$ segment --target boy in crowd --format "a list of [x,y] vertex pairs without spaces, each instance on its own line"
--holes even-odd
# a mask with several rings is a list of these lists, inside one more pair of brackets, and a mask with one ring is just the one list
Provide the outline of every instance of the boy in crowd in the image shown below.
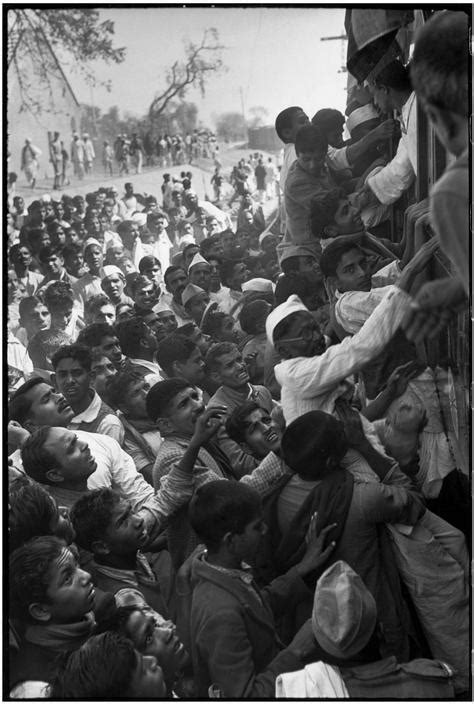
[[122,588],[131,587],[140,591],[150,607],[167,618],[168,610],[160,584],[160,576],[156,575],[146,557],[140,550],[149,540],[143,517],[133,511],[131,504],[111,489],[99,489],[88,493],[80,498],[71,509],[71,519],[76,535],[76,541],[78,545],[93,554],[94,559],[88,566],[93,575],[94,584],[103,590],[114,594]]
[[77,343],[85,346],[93,350],[96,348],[105,356],[110,359],[118,370],[122,364],[126,360],[122,352],[115,328],[106,323],[94,323],[82,329],[77,339]]
[[[269,391],[264,386],[254,385],[249,382],[249,375],[247,367],[237,346],[231,343],[217,343],[211,347],[206,356],[206,364],[207,372],[211,380],[220,385],[209,401],[209,406],[218,405],[223,405],[227,408],[229,413],[237,406],[249,398],[256,401],[271,414],[274,404]],[[256,465],[255,459],[243,452],[241,448],[228,437],[225,429],[220,429],[218,439],[221,448],[227,455],[236,473],[241,476],[252,471]]]
[[242,350],[242,358],[247,361],[249,373],[249,379],[252,384],[264,385],[264,360],[267,343],[265,328],[265,321],[272,308],[271,304],[264,300],[258,299],[243,305],[239,315],[239,320],[242,331],[249,336]]
[[90,638],[76,651],[70,654],[59,669],[53,683],[50,695],[53,700],[89,699],[101,700],[105,699],[150,700],[166,698],[167,692],[162,670],[154,656],[142,654],[135,649],[131,640],[113,632],[106,632]]
[[53,356],[52,361],[54,372],[52,380],[58,390],[64,397],[74,412],[74,416],[69,423],[70,430],[83,430],[93,433],[108,435],[122,444],[124,436],[124,430],[122,424],[113,411],[101,398],[91,385],[91,354],[89,348],[82,345],[78,344],[60,347]]
[[[204,405],[198,391],[183,380],[174,378],[155,385],[150,391],[147,398],[147,410],[150,418],[155,422],[164,440],[158,452],[153,472],[155,489],[161,487],[165,477],[184,456],[199,420],[204,412]],[[204,482],[219,478],[232,480],[236,479],[235,472],[226,455],[216,441],[208,440],[199,447],[194,463],[194,482],[198,486]],[[191,532],[184,510],[174,515],[168,531],[169,549],[174,565],[177,570],[198,544],[195,534]],[[286,471],[279,458],[271,452],[250,475],[242,477],[241,481],[252,486],[263,495],[268,492]],[[228,409],[217,405],[214,409],[217,413],[225,413]]]
[[157,360],[161,368],[168,378],[177,377],[183,379],[193,386],[200,386],[204,380],[205,376],[205,364],[199,347],[188,338],[182,335],[176,333],[166,337],[160,344],[157,353]]
[[256,401],[250,400],[235,408],[228,417],[226,423],[226,429],[230,438],[241,446],[244,451],[261,461],[271,452],[279,455],[282,434],[282,430],[268,411],[260,406]]
[[146,408],[146,399],[150,386],[142,372],[133,367],[116,374],[107,384],[107,397],[114,408],[118,409],[119,416],[125,431],[123,446],[124,450],[131,456],[137,469],[144,477],[149,484],[153,485],[152,472],[156,456],[162,441],[161,436],[154,422],[150,420]]
[[95,591],[90,574],[79,567],[75,548],[65,546],[63,540],[53,536],[43,536],[32,539],[11,554],[9,566],[11,613],[25,625],[25,631],[21,646],[10,662],[10,689],[23,685],[16,696],[20,698],[30,698],[29,685],[33,682],[42,682],[46,685],[51,682],[57,670],[57,658],[60,653],[76,650],[92,635],[95,625]]
[[19,476],[10,482],[8,492],[8,538],[10,552],[20,547],[32,538],[39,536],[53,535],[64,540],[69,545],[74,539],[75,535],[67,510],[59,507],[50,494],[39,484],[24,476]]
[[276,676],[282,672],[298,669],[310,659],[314,646],[310,621],[304,624],[287,647],[283,647],[275,629],[275,617],[308,596],[309,590],[304,581],[306,577],[319,571],[335,548],[333,542],[324,548],[327,528],[317,538],[312,531],[304,557],[296,566],[261,590],[254,581],[248,563],[253,564],[266,529],[263,519],[260,498],[255,491],[241,484],[213,481],[197,489],[189,507],[190,523],[208,550],[193,562],[194,587],[191,620],[193,659],[198,694],[202,697],[209,696],[216,688],[221,696],[232,698],[267,698],[273,696]]

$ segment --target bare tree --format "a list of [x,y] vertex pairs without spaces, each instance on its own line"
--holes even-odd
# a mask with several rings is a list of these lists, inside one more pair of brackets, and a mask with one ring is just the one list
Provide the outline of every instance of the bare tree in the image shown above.
[[8,69],[13,71],[21,99],[21,109],[33,112],[49,111],[54,102],[52,84],[66,69],[80,72],[90,85],[97,84],[91,62],[99,59],[108,62],[121,63],[125,57],[125,48],[117,48],[113,47],[114,24],[110,21],[99,22],[99,11],[93,8],[81,9],[43,9],[39,7],[10,7],[7,12],[8,42]]
[[186,57],[184,61],[176,60],[167,72],[166,78],[167,88],[153,99],[149,109],[149,117],[152,121],[166,110],[169,103],[175,98],[182,99],[189,88],[198,86],[203,96],[205,92],[205,85],[210,76],[226,70],[220,53],[226,48],[219,43],[218,31],[214,27],[205,30],[199,45],[192,42],[186,43],[185,52]]

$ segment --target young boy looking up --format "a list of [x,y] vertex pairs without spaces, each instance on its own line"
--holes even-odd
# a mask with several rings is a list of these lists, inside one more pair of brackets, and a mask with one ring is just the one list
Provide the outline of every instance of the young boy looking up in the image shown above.
[[264,459],[271,451],[279,455],[282,432],[279,426],[268,412],[255,401],[246,401],[232,411],[226,422],[226,429],[230,438],[237,443],[248,453],[260,460]]
[[135,649],[133,643],[127,638],[111,631],[89,638],[76,652],[69,655],[57,673],[50,692],[50,697],[55,700],[122,700],[153,700],[165,698],[167,694],[162,670],[154,656],[142,655]]
[[9,567],[11,615],[21,620],[26,626],[20,649],[10,662],[10,688],[29,681],[51,682],[56,670],[55,661],[59,653],[74,650],[81,646],[92,633],[95,626],[94,610],[95,600],[95,591],[90,574],[79,567],[75,547],[65,547],[64,541],[52,536],[43,536],[32,539],[11,554]]
[[99,489],[82,496],[72,507],[71,516],[76,536],[77,544],[93,554],[94,559],[90,566],[94,576],[94,583],[103,590],[115,593],[122,588],[131,586],[141,591],[146,601],[153,609],[166,616],[168,610],[160,588],[160,582],[144,554],[139,550],[148,542],[148,535],[143,518],[133,510],[131,504],[111,489]]
[[212,684],[221,691],[221,696],[232,698],[265,698],[273,696],[276,676],[282,672],[295,670],[311,656],[315,645],[310,622],[304,623],[287,648],[283,647],[275,631],[275,617],[308,596],[309,590],[304,581],[305,577],[321,568],[334,548],[333,543],[323,549],[326,530],[316,539],[312,536],[305,555],[299,564],[261,590],[255,585],[248,563],[254,562],[266,530],[263,520],[260,499],[256,492],[242,484],[214,481],[198,488],[190,504],[189,515],[192,526],[207,548],[207,552],[196,559],[193,565],[194,590],[191,617],[193,659],[198,695],[207,697]]

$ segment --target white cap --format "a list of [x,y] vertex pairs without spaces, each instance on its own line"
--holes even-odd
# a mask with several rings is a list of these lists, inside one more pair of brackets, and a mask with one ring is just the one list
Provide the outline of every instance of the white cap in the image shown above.
[[279,323],[290,315],[297,312],[309,312],[308,308],[304,305],[299,297],[295,294],[292,294],[286,301],[275,308],[268,316],[265,323],[267,338],[271,344],[274,344],[273,335],[275,328]]
[[107,265],[103,267],[104,279],[105,279],[112,275],[117,274],[124,278],[124,274],[120,268],[114,265]]
[[147,216],[145,213],[139,212],[134,212],[130,219],[140,227],[142,227],[146,225],[147,221]]
[[193,234],[185,234],[180,238],[179,243],[179,247],[181,251],[182,251],[187,244],[196,244],[195,238]]
[[268,279],[262,278],[257,277],[249,280],[243,283],[241,287],[243,292],[258,292],[273,293],[275,289],[275,285]]
[[209,262],[203,258],[201,254],[198,251],[194,256],[190,263],[188,267],[188,272],[194,266],[198,264],[205,264],[210,267]]
[[354,128],[363,123],[377,118],[380,116],[372,103],[368,103],[352,111],[348,117],[347,116],[346,125],[350,134]]
[[183,306],[186,306],[187,302],[196,296],[201,293],[205,293],[204,289],[193,284],[189,282],[183,291],[182,296],[182,302]]
[[51,201],[51,195],[49,194],[45,194],[40,197],[41,202],[46,203],[52,202]]
[[90,246],[94,245],[99,247],[102,251],[102,245],[96,238],[90,237],[85,241],[84,246],[84,251]]
[[169,305],[164,301],[160,301],[154,306],[153,307],[153,311],[156,313],[167,312],[165,311],[173,312]]

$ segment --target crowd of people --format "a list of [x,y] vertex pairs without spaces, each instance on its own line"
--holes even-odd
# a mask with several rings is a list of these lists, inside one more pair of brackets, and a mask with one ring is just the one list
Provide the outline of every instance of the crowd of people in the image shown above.
[[[224,197],[219,163],[213,177],[215,203],[197,198],[191,171],[165,175],[154,196],[105,186],[83,195],[42,196],[28,205],[17,195],[8,206],[8,254],[8,692],[11,698],[93,699],[246,698],[466,699],[469,695],[469,591],[470,508],[468,480],[457,435],[445,409],[446,370],[429,367],[422,346],[468,305],[469,174],[468,20],[464,12],[439,11],[419,30],[409,67],[392,58],[350,95],[346,115],[331,108],[319,109],[310,121],[302,107],[286,107],[276,116],[275,129],[285,145],[281,171],[259,154],[233,168],[231,198]],[[417,100],[452,159],[427,200],[415,203]],[[406,199],[396,238],[388,237],[388,215]],[[265,216],[262,204],[282,189],[277,221]],[[433,278],[433,257],[448,262],[449,275]],[[182,163],[173,156],[154,151],[160,166]],[[192,139],[181,150],[195,159]],[[388,142],[399,139],[391,159]],[[114,145],[107,162],[113,174]]]
[[[113,141],[103,140],[101,154],[103,173],[107,176],[135,173],[141,174],[144,166],[165,168],[171,166],[190,164],[201,158],[218,159],[219,148],[215,134],[207,129],[195,130],[184,135],[178,134],[160,134],[154,137],[151,131],[144,133],[132,132],[131,136],[126,133],[119,133]],[[49,158],[54,174],[53,189],[58,190],[71,184],[70,169],[72,163],[72,177],[81,180],[94,172],[96,153],[94,142],[86,131],[81,135],[77,132],[73,133],[69,149],[60,138],[60,133],[55,132],[48,134]],[[40,148],[33,144],[31,138],[26,138],[21,153],[21,169],[29,186],[35,188],[40,167],[42,152]],[[18,176],[12,172],[16,182]]]

